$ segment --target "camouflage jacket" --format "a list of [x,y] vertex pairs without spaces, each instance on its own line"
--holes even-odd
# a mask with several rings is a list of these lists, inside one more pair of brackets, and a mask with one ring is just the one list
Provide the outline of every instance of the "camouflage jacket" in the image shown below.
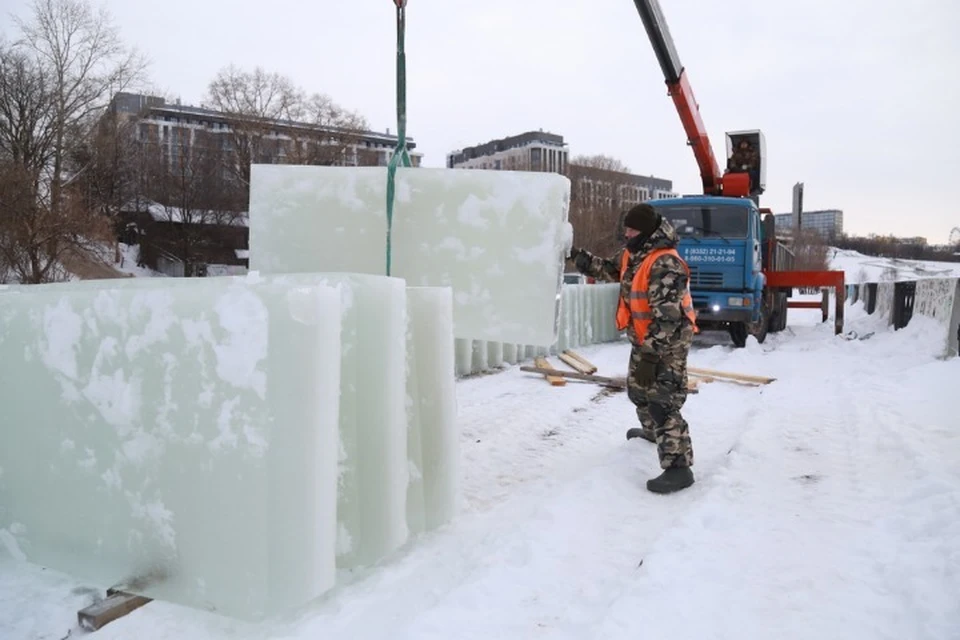
[[728,160],[728,169],[732,171],[741,171],[745,168],[748,170],[754,170],[758,168],[759,155],[755,149],[749,149],[745,150],[737,148]]
[[[675,256],[665,255],[657,259],[651,269],[648,299],[651,308],[652,318],[645,341],[639,343],[631,322],[627,328],[627,336],[633,345],[640,347],[641,352],[659,355],[669,352],[672,345],[681,338],[681,331],[689,322],[682,309],[682,298],[688,287],[689,278],[683,264]],[[677,248],[678,238],[673,226],[664,218],[661,225],[646,241],[638,252],[630,254],[627,268],[621,281],[620,274],[622,255],[626,248],[618,250],[613,256],[606,258],[590,255],[590,265],[583,273],[600,281],[620,282],[620,297],[628,304],[633,280],[644,259],[650,251],[662,248]]]

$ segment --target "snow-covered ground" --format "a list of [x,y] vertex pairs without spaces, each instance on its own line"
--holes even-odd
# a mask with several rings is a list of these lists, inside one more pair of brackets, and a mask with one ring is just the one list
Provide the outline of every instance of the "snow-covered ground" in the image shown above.
[[906,280],[914,280],[924,278],[960,277],[960,262],[941,262],[910,260],[869,256],[851,250],[837,249],[830,247],[830,269],[845,271],[846,284],[858,284],[864,282],[872,282]]
[[[960,386],[960,358],[937,360],[944,334],[926,318],[915,316],[907,328],[895,333],[855,305],[847,311],[847,327],[870,339],[849,341],[833,335],[831,323],[819,324],[819,311],[792,310],[789,330],[739,350],[704,335],[691,355],[691,365],[775,377],[776,382],[758,389],[720,382],[705,384],[685,405],[695,447],[697,484],[682,493],[661,497],[647,492],[643,481],[659,472],[653,444],[623,438],[636,419],[625,395],[575,381],[559,388],[514,367],[500,373],[463,380],[457,384],[462,444],[463,512],[452,524],[419,539],[373,572],[358,575],[327,597],[281,619],[253,625],[155,601],[95,633],[98,639],[219,639],[410,638],[727,638],[960,639],[960,426],[952,396]],[[98,591],[58,573],[20,562],[0,531],[0,639],[56,639],[77,636],[76,611],[92,601]],[[619,342],[580,350],[607,375],[623,375],[629,346]]]

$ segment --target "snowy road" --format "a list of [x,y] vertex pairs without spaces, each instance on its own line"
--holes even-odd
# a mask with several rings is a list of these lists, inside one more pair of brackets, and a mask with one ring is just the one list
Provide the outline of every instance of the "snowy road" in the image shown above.
[[[690,358],[692,365],[777,377],[769,387],[751,388],[716,382],[702,386],[685,408],[695,446],[697,485],[677,495],[657,496],[645,491],[644,480],[659,472],[653,444],[622,438],[635,419],[624,393],[603,393],[594,385],[577,383],[555,388],[517,368],[457,384],[463,455],[463,513],[452,525],[422,538],[373,574],[359,576],[332,596],[282,620],[252,626],[156,601],[96,633],[96,638],[261,639],[352,638],[669,638],[959,638],[960,630],[960,420],[951,405],[960,383],[960,360],[938,361],[930,325],[921,316],[897,334],[881,330],[867,341],[845,341],[831,335],[831,326],[813,324],[818,312],[800,313],[788,332],[738,351],[703,339]],[[10,560],[0,541],[0,638],[63,638],[90,596],[67,578]],[[617,344],[581,350],[608,376],[623,372],[629,347]],[[862,334],[877,328],[853,309],[846,324]]]

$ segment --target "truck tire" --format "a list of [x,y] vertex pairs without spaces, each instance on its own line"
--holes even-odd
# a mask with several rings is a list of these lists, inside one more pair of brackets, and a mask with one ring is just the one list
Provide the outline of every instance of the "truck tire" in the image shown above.
[[729,334],[736,348],[741,348],[745,347],[748,336],[754,336],[758,343],[762,344],[766,339],[770,322],[771,321],[769,309],[765,303],[761,309],[761,318],[755,323],[734,323],[729,326]]
[[768,326],[768,331],[774,333],[782,331],[786,328],[787,320],[787,300],[786,293],[782,292],[776,292],[773,297],[774,302],[774,306],[770,315]]
[[729,325],[728,331],[735,348],[744,348],[748,336],[747,323],[733,323]]

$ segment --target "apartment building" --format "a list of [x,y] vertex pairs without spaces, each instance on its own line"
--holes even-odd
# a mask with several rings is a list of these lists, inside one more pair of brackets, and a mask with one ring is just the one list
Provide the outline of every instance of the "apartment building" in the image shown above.
[[[843,210],[817,210],[815,211],[803,211],[800,216],[802,230],[814,230],[826,239],[835,239],[843,235]],[[774,215],[775,221],[775,229],[778,235],[791,235],[797,226],[793,213],[779,213]]]
[[447,157],[447,168],[453,168],[550,172],[565,173],[568,163],[569,149],[562,136],[542,131],[529,131],[524,133],[453,151]]
[[[239,123],[235,117],[210,108],[167,103],[163,97],[129,93],[116,93],[109,108],[113,114],[138,121],[137,138],[158,144],[168,159],[175,161],[183,149],[212,144],[229,153],[232,149],[232,134]],[[314,157],[326,147],[330,149],[336,148],[336,158],[325,158],[323,163],[347,166],[387,166],[399,139],[388,132],[340,130],[330,127],[325,128],[308,123],[285,120],[257,124],[262,139],[255,162],[268,164],[297,163],[299,159]],[[407,145],[413,166],[420,166],[423,154],[416,151],[416,144],[412,137],[407,137]]]
[[672,181],[651,176],[645,176],[572,164],[568,168],[567,175],[571,181],[571,204],[586,209],[597,209],[617,211],[626,210],[637,204],[646,201],[674,197],[678,197],[672,187]]

